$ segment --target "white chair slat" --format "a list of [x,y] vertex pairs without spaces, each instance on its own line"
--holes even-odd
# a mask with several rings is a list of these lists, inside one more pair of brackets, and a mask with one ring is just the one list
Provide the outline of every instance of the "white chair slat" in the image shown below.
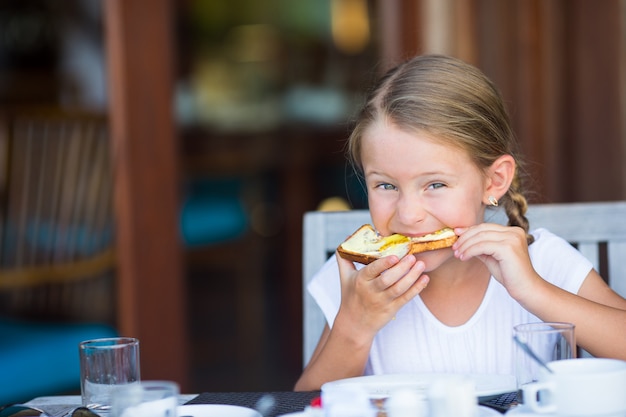
[[608,273],[609,285],[618,293],[624,297],[626,297],[626,263],[624,261],[626,253],[626,241],[619,241],[615,242],[608,242],[607,253],[608,258],[614,260],[608,264]]
[[591,262],[595,270],[598,271],[600,270],[599,244],[595,243],[578,243],[577,247],[580,252]]

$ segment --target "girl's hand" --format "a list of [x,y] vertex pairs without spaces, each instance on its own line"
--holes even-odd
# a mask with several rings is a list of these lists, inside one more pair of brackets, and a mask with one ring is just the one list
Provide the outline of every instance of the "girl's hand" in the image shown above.
[[520,228],[488,223],[483,223],[469,228],[456,228],[455,233],[460,237],[452,247],[455,255],[458,259],[465,260],[475,257],[481,260],[486,265],[490,272],[507,290],[515,300],[531,291],[530,286],[540,278],[532,266],[528,250],[528,246],[524,230]]
[[335,324],[341,324],[366,338],[373,338],[378,331],[393,318],[399,309],[423,290],[426,286],[429,280],[428,276],[422,274],[426,265],[421,261],[417,261],[414,256],[406,256],[399,260],[396,256],[386,257],[375,261],[357,271],[352,262],[344,259],[337,255],[341,280],[341,304]]

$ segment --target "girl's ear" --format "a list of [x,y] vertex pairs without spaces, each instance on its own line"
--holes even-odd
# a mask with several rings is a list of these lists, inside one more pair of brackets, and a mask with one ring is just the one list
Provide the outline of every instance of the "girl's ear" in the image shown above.
[[485,191],[483,198],[483,203],[487,205],[491,205],[489,198],[494,197],[499,200],[508,190],[514,178],[516,167],[515,159],[510,155],[506,154],[496,159],[487,172],[487,177]]

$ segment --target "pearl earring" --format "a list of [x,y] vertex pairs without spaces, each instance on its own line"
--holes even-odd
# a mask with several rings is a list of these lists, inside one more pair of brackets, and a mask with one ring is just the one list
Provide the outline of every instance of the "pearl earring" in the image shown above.
[[491,196],[488,197],[488,200],[491,206],[496,207],[498,207],[499,204],[497,198],[491,195]]

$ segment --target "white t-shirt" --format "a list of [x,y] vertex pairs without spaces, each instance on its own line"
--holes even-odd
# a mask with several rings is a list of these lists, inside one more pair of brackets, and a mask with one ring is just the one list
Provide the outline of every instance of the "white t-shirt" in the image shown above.
[[[471,318],[463,325],[451,327],[440,322],[428,309],[418,295],[396,314],[396,319],[391,321],[378,333],[373,342],[364,375],[377,374],[436,372],[471,374],[514,374],[512,329],[516,324],[541,321],[515,301],[501,284],[492,277],[480,306]],[[544,229],[538,229],[531,233],[535,236],[535,242],[529,246],[529,253],[534,269],[547,281],[572,293],[577,293],[585,278],[592,268],[592,264],[566,241]],[[309,292],[319,305],[331,327],[340,306],[340,288],[337,262],[333,255],[307,286]]]

